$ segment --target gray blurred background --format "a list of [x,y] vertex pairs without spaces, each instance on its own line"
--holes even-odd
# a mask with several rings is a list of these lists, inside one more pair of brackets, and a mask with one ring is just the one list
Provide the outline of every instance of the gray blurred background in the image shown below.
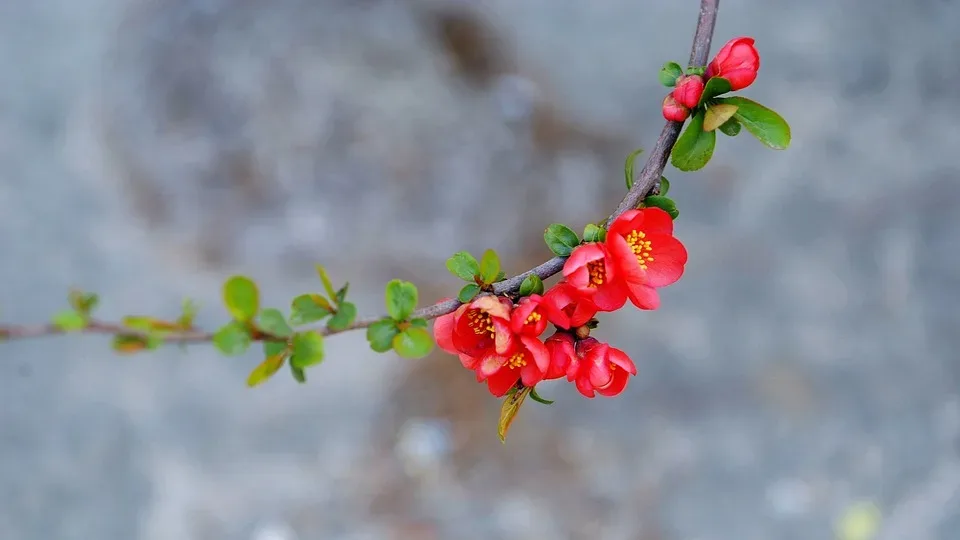
[[[117,358],[103,338],[77,336],[0,345],[0,538],[14,540],[353,539],[908,540],[960,540],[960,314],[960,225],[957,150],[960,146],[960,4],[946,0],[722,1],[714,49],[735,35],[754,35],[763,60],[759,80],[743,93],[780,111],[794,129],[791,149],[775,153],[746,135],[720,138],[714,160],[697,175],[667,170],[681,213],[676,232],[692,253],[684,279],[664,291],[661,310],[605,316],[599,334],[635,357],[640,372],[620,398],[584,400],[565,382],[543,385],[554,407],[527,403],[504,446],[496,439],[497,402],[449,355],[414,362],[369,352],[361,332],[327,340],[327,361],[298,386],[285,371],[262,387],[247,390],[244,379],[259,357],[224,358],[205,346]],[[454,250],[496,248],[513,274],[547,258],[541,230],[553,220],[578,226],[606,215],[623,193],[622,161],[631,148],[651,146],[662,126],[656,70],[666,60],[686,60],[699,2],[602,0],[7,0],[0,5],[0,318],[7,322],[42,322],[63,306],[71,285],[101,293],[103,318],[135,313],[174,316],[184,296],[201,302],[200,324],[213,329],[226,318],[216,295],[225,276],[242,271],[260,281],[267,305],[285,307],[295,294],[319,289],[311,263],[325,262],[337,281],[348,280],[362,314],[382,312],[382,284],[393,276],[415,281],[428,302],[457,290],[442,263]],[[878,528],[855,524],[875,507],[882,515]]]

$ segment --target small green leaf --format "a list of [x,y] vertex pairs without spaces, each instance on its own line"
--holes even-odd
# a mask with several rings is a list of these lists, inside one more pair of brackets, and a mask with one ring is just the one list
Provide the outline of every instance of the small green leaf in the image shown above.
[[544,285],[540,277],[535,274],[531,274],[522,281],[519,291],[519,296],[527,296],[534,294],[542,295],[544,291]]
[[411,326],[423,328],[427,328],[428,324],[426,319],[422,318],[415,318],[410,321]]
[[476,276],[480,273],[480,269],[478,261],[467,251],[459,251],[449,258],[446,263],[447,269],[454,275],[463,280],[472,282]]
[[461,288],[458,294],[458,300],[462,303],[466,303],[471,301],[479,293],[481,289],[479,285],[474,283],[470,283]]
[[289,345],[286,341],[264,341],[263,346],[264,356],[267,357],[277,355],[286,351],[289,353],[288,349]]
[[74,289],[69,292],[68,297],[68,302],[73,309],[82,315],[89,315],[99,302],[99,298],[97,294],[91,293],[87,293]]
[[556,223],[551,225],[545,230],[544,239],[549,249],[556,255],[562,257],[567,257],[580,242],[575,232],[565,225]]
[[372,350],[376,352],[381,353],[388,351],[393,347],[393,339],[400,332],[395,321],[389,318],[385,318],[372,324],[366,331],[366,337]]
[[321,280],[325,291],[327,295],[330,299],[336,298],[337,294],[328,275],[324,266],[317,263],[315,266],[317,274]]
[[331,307],[327,299],[317,294],[304,294],[295,298],[291,304],[291,310],[290,323],[297,325],[307,324],[321,320],[331,314]]
[[254,387],[264,382],[274,375],[283,365],[286,360],[286,352],[268,357],[252,371],[248,377],[247,382],[248,387]]
[[500,272],[500,261],[496,251],[489,249],[483,253],[479,264],[480,268],[480,277],[484,284],[493,284]]
[[525,387],[517,391],[506,397],[502,403],[498,425],[498,435],[501,441],[505,443],[505,439],[510,428],[526,397],[532,391],[532,387]]
[[337,331],[341,331],[346,329],[352,324],[356,317],[357,313],[356,306],[352,303],[348,302],[344,302],[339,305],[338,310],[334,316],[328,321],[327,326],[330,330]]
[[583,234],[583,242],[601,242],[605,239],[606,231],[597,225],[592,223],[585,226]]
[[429,332],[423,328],[412,326],[394,336],[392,345],[394,349],[400,357],[410,359],[422,358],[431,352],[434,346],[433,340]]
[[322,362],[324,358],[324,344],[322,335],[313,331],[308,331],[295,334],[292,339],[292,353],[290,359],[290,364],[302,369]]
[[233,321],[220,328],[215,334],[213,338],[214,345],[224,354],[228,356],[234,356],[242,354],[249,348],[251,341],[251,337],[246,327],[241,323]]
[[671,162],[673,166],[682,171],[695,171],[704,167],[711,158],[715,147],[716,137],[716,131],[703,132],[704,112],[701,110],[695,114],[677,141],[671,153]]
[[712,99],[718,96],[731,91],[731,86],[728,80],[721,77],[713,77],[706,81],[698,106],[702,106]]
[[658,195],[665,195],[669,192],[670,188],[670,184],[669,180],[665,177],[661,176],[659,184],[659,188]]
[[683,74],[683,70],[679,63],[673,62],[666,62],[659,71],[658,77],[661,84],[668,87],[672,87],[676,85],[676,80]]
[[626,186],[628,190],[632,188],[635,180],[635,159],[643,152],[643,148],[638,148],[629,154],[626,159],[624,169]]
[[250,321],[256,315],[259,310],[259,292],[255,283],[247,277],[241,276],[233,276],[226,281],[223,287],[223,298],[228,311],[233,318],[243,322]]
[[791,139],[791,131],[787,122],[776,112],[754,101],[741,97],[736,96],[717,100],[723,103],[738,106],[737,112],[734,117],[742,126],[763,144],[774,149],[785,149],[789,146]]
[[499,282],[502,281],[506,278],[506,274],[505,272],[501,270],[497,275],[495,281],[495,282]]
[[289,365],[291,373],[295,381],[301,384],[305,384],[307,382],[304,370],[290,363]]
[[662,196],[648,196],[643,201],[645,206],[660,208],[664,210],[670,215],[672,219],[677,219],[679,212],[674,201],[668,197]]
[[261,311],[259,317],[258,328],[262,331],[268,334],[279,337],[288,337],[294,333],[282,313],[278,309],[269,308]]
[[734,116],[728,120],[718,128],[719,131],[728,136],[734,137],[740,133],[741,129],[741,125]]
[[712,131],[718,128],[734,116],[738,108],[736,105],[721,103],[717,103],[708,106],[706,111],[703,128],[706,131]]
[[549,405],[553,404],[556,400],[548,400],[540,396],[537,392],[535,387],[531,387],[530,398],[535,401],[544,404]]
[[349,282],[347,282],[340,289],[336,291],[335,298],[338,306],[339,305],[345,302],[346,297],[349,287]]
[[60,329],[66,332],[76,331],[81,330],[86,327],[88,322],[86,317],[77,311],[71,310],[65,310],[55,314],[51,322]]
[[387,284],[385,292],[385,302],[387,311],[391,318],[397,321],[403,321],[409,318],[415,308],[418,301],[418,292],[416,287],[413,283],[404,281],[397,279],[393,279]]
[[198,310],[198,305],[190,299],[188,298],[181,303],[181,314],[177,321],[177,323],[180,328],[185,330],[193,328],[194,319]]

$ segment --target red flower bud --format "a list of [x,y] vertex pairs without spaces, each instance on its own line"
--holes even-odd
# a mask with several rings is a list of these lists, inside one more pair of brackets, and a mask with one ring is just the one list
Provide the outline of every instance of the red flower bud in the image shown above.
[[726,79],[730,82],[731,90],[735,91],[745,88],[755,81],[760,65],[760,60],[758,52],[754,45],[755,39],[748,37],[738,37],[727,42],[720,50],[708,66],[705,74],[707,79],[714,77],[721,77]]
[[679,78],[673,91],[672,96],[678,103],[687,108],[692,109],[696,107],[699,102],[704,89],[704,79],[699,75],[686,75]]
[[672,94],[668,94],[663,100],[662,111],[664,118],[669,121],[682,122],[686,120],[690,113],[690,110],[675,99]]

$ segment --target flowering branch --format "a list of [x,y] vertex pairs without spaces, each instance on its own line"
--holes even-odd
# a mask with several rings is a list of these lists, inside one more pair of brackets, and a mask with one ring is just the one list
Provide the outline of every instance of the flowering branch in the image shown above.
[[[455,356],[497,397],[504,397],[498,431],[502,441],[525,398],[548,404],[535,390],[540,381],[567,378],[585,398],[619,395],[638,370],[627,353],[591,337],[599,312],[616,312],[629,302],[640,310],[655,310],[661,305],[658,290],[680,280],[689,256],[685,247],[674,235],[674,220],[680,215],[675,202],[666,196],[671,184],[662,175],[668,160],[680,171],[695,171],[705,166],[714,153],[718,131],[731,138],[744,129],[766,146],[782,150],[790,144],[790,126],[777,113],[745,97],[724,95],[747,87],[755,81],[761,63],[753,38],[739,37],[727,42],[707,64],[719,0],[702,0],[688,67],[669,61],[660,69],[659,82],[673,90],[663,99],[662,112],[667,122],[639,174],[634,174],[634,161],[640,149],[627,156],[625,167],[626,194],[609,218],[585,226],[581,236],[562,223],[550,224],[543,237],[555,257],[519,275],[507,279],[495,252],[487,249],[479,260],[467,251],[456,252],[445,264],[450,272],[465,282],[456,296],[416,310],[419,295],[415,284],[394,279],[385,288],[386,316],[358,319],[356,306],[347,300],[348,284],[336,289],[323,266],[316,265],[324,293],[305,293],[293,299],[289,316],[277,309],[261,307],[258,285],[245,276],[232,276],[223,284],[222,297],[231,320],[215,332],[200,331],[193,324],[196,307],[188,300],[176,321],[129,315],[119,323],[101,322],[90,315],[98,302],[98,296],[73,290],[68,297],[71,309],[58,313],[49,324],[30,326],[0,326],[0,340],[34,338],[71,332],[112,335],[114,351],[127,354],[156,348],[163,344],[211,342],[225,355],[243,355],[253,342],[262,342],[265,359],[251,372],[247,382],[251,387],[266,381],[286,364],[297,382],[306,382],[305,369],[324,361],[324,337],[362,328],[373,352],[395,351],[402,358],[420,358],[433,351],[434,345]],[[562,272],[562,280],[546,291],[543,281]],[[550,323],[555,330],[549,337],[541,338]]]

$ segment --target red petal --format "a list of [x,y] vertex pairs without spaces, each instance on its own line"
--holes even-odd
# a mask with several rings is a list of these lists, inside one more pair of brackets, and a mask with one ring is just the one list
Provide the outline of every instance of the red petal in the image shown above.
[[608,238],[612,235],[626,236],[630,231],[638,229],[643,220],[640,210],[632,209],[621,214],[614,222],[608,230]]
[[683,274],[688,255],[686,250],[681,242],[672,236],[658,234],[649,236],[651,244],[651,251],[654,261],[648,263],[646,273],[646,284],[652,287],[662,287],[670,285],[678,281]]
[[541,373],[545,373],[548,369],[550,364],[550,353],[546,346],[538,339],[534,337],[524,336],[520,336],[520,340],[526,349],[528,353],[532,356],[533,362]]
[[614,372],[613,377],[609,385],[603,388],[597,388],[596,391],[601,395],[607,397],[611,397],[619,394],[626,388],[629,377],[627,373],[619,370]]
[[506,363],[508,359],[506,357],[494,354],[489,354],[481,359],[477,368],[478,375],[485,379],[499,372]]
[[667,234],[672,235],[674,224],[673,220],[667,212],[660,208],[652,207],[642,209],[643,221],[636,230],[640,230],[648,234]]
[[588,398],[595,398],[595,392],[593,388],[590,384],[585,378],[581,377],[582,378],[577,378],[575,382],[577,390],[583,395]]
[[[618,234],[616,235],[608,234],[607,241],[608,248],[611,252],[611,256],[618,268],[624,280],[628,282],[643,282],[647,279],[645,272],[640,266],[635,255],[624,237]],[[629,234],[633,229],[625,233]]]
[[507,393],[516,383],[520,377],[519,371],[511,369],[504,369],[487,379],[488,389],[493,396],[501,397]]
[[458,352],[454,346],[453,339],[453,335],[456,321],[454,312],[440,317],[435,320],[433,329],[436,342],[440,348],[449,353],[455,354]]
[[634,363],[624,351],[613,347],[610,347],[608,358],[609,362],[620,368],[624,371],[632,375],[637,375],[637,369]]
[[472,370],[476,370],[479,364],[480,359],[466,354],[461,353],[458,355],[462,365],[466,368]]
[[531,387],[542,381],[544,377],[543,372],[539,370],[534,363],[529,363],[520,369],[520,379],[525,386]]
[[500,354],[504,354],[515,346],[515,337],[511,330],[509,320],[495,317],[492,320],[495,331],[495,351]]
[[593,304],[601,311],[613,312],[618,310],[625,305],[627,298],[627,294],[625,286],[620,283],[610,283],[596,289],[596,292],[592,298]]
[[498,317],[506,320],[510,320],[510,307],[503,302],[502,303],[498,297],[487,295],[478,298],[471,302],[470,307],[475,309],[479,309],[487,313],[493,317]]
[[659,296],[655,288],[646,285],[638,284],[628,283],[628,295],[630,300],[637,308],[645,310],[654,310],[658,308],[660,304]]

